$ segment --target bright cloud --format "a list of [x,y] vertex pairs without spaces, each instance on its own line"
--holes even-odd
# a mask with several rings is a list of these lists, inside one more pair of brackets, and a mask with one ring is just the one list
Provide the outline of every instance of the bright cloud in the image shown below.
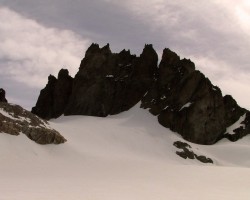
[[240,8],[240,6],[236,8],[236,13],[239,19],[241,25],[244,31],[245,29],[246,33],[248,33],[249,36],[250,34],[250,13],[249,15],[250,11],[250,3],[248,4],[243,4],[244,6],[245,7],[241,6]]
[[0,51],[1,69],[0,76],[6,76],[14,80],[25,84],[30,87],[40,88],[44,87],[47,81],[47,76],[50,74],[57,75],[60,68],[68,68],[71,74],[74,75],[78,69],[81,59],[84,55],[85,49],[89,44],[89,40],[82,38],[69,30],[61,30],[53,28],[48,28],[41,25],[35,21],[24,17],[7,8],[0,7],[0,42],[1,40]]

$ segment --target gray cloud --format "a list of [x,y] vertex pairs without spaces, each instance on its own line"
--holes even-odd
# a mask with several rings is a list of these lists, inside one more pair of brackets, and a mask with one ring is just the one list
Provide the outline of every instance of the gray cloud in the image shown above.
[[29,87],[26,85],[21,83],[10,77],[4,76],[0,76],[0,86],[6,90],[6,97],[9,102],[16,104],[18,104],[25,108],[30,109],[32,105],[33,106],[36,101],[39,94],[39,90],[36,88]]
[[[18,32],[16,37],[24,38],[23,48],[27,53],[21,59],[22,66],[26,66],[24,71],[17,72],[26,78],[25,74],[34,74],[33,68],[40,72],[37,77],[33,76],[35,82],[41,81],[42,86],[41,76],[46,78],[49,73],[55,73],[63,65],[71,66],[73,75],[78,68],[74,67],[79,63],[87,44],[91,41],[103,45],[109,42],[113,51],[119,51],[124,48],[130,48],[133,53],[140,53],[145,43],[153,43],[157,51],[161,53],[163,48],[168,47],[174,50],[183,57],[191,58],[196,64],[197,68],[203,72],[226,93],[232,94],[239,102],[243,106],[250,108],[250,103],[246,101],[250,96],[249,78],[250,72],[249,64],[250,34],[250,11],[250,4],[244,0],[237,1],[231,0],[191,1],[179,0],[174,1],[158,0],[117,1],[113,0],[35,0],[0,0],[0,4],[8,7],[13,10],[11,15],[15,15],[14,11],[22,14],[21,18],[27,20],[29,19],[45,30],[43,37],[47,39],[40,42],[45,46],[44,51],[35,49],[37,59],[33,59],[33,50],[36,43],[29,42],[26,37]],[[19,43],[14,39],[15,43],[4,50],[10,52],[15,49],[12,54],[1,58],[1,65],[10,62],[13,71],[17,71],[19,61],[14,54],[18,52],[15,47]],[[55,35],[61,35],[55,46],[47,44],[48,38],[56,39]],[[7,32],[17,32],[14,25]],[[3,38],[1,29],[0,31],[0,39]],[[66,45],[62,48],[57,48],[61,45]],[[58,58],[64,58],[68,61],[64,61]],[[39,56],[41,51],[44,56]],[[40,33],[43,31],[35,31]]]
[[[60,30],[53,28],[47,28],[42,26],[33,20],[27,19],[20,15],[6,8],[0,8],[0,18],[2,19],[0,22],[0,38],[1,42],[0,49],[0,67],[1,65],[0,81],[1,87],[9,88],[7,87],[5,82],[7,79],[9,83],[18,86],[17,89],[22,87],[16,84],[17,83],[25,85],[28,89],[41,89],[46,84],[48,75],[50,74],[57,75],[60,68],[65,67],[74,75],[78,68],[80,61],[84,54],[84,50],[89,45],[89,41],[80,37],[69,30]],[[13,86],[9,92],[10,96],[17,96],[18,91],[13,90]],[[26,97],[32,98],[32,94],[30,93]]]
[[122,48],[132,48],[136,53],[140,52],[143,44],[147,42],[144,40],[147,30],[149,30],[149,26],[144,24],[130,13],[130,11],[122,7],[111,2],[109,3],[103,0],[52,0],[14,0],[10,1],[6,0],[0,0],[0,4],[4,5],[12,9],[28,18],[34,19],[41,24],[48,27],[55,27],[59,29],[66,29],[71,30],[83,37],[91,38],[93,41],[103,45],[110,42],[113,49],[118,51]]

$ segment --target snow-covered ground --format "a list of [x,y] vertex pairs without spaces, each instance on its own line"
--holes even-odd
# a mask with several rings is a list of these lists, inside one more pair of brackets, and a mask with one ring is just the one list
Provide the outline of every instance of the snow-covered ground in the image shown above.
[[137,106],[129,111],[118,115],[105,118],[78,116],[61,117],[51,122],[51,126],[57,130],[68,140],[65,144],[57,145],[39,145],[30,140],[23,134],[15,136],[0,133],[0,200],[169,200],[193,200],[197,199],[210,200],[250,200],[250,140],[249,136],[235,143],[223,140],[212,146],[197,145],[189,143],[196,154],[213,158],[214,164],[203,164],[196,160],[185,160],[174,153],[178,150],[172,143],[178,140],[183,141],[180,136],[159,125],[155,117]]

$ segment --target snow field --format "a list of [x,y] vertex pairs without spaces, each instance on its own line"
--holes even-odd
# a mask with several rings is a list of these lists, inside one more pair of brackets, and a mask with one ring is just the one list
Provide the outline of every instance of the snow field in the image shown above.
[[25,135],[13,136],[0,133],[0,158],[1,162],[0,169],[0,200],[80,200],[164,200],[168,199],[175,200],[189,199],[194,200],[198,199],[209,200],[223,199],[230,200],[249,200],[250,196],[250,158],[250,140],[249,136],[235,143],[224,140],[212,146],[197,145],[190,143],[194,152],[212,158],[216,164],[203,164],[196,160],[185,160],[175,154],[178,149],[173,146],[173,142],[183,139],[178,135],[159,125],[156,118],[137,106],[132,109],[119,115],[103,118],[80,116],[61,117],[49,123],[68,140],[65,144],[57,145],[39,145],[28,139]]

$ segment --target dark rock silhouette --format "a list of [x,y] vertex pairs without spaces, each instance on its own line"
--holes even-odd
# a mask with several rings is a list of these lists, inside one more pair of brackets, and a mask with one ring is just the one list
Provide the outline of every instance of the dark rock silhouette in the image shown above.
[[5,99],[5,94],[6,94],[4,89],[2,88],[0,88],[0,102],[8,102],[6,98]]
[[186,59],[181,60],[177,54],[168,49],[165,48],[159,68],[159,74],[154,84],[147,94],[142,100],[142,108],[149,108],[151,113],[158,116],[159,123],[168,128],[181,134],[183,138],[194,143],[205,144],[213,144],[224,135],[227,127],[239,119],[247,110],[240,108],[232,97],[228,96],[223,97],[219,88],[215,86],[200,72],[195,69],[194,63]]
[[213,160],[212,159],[207,157],[203,155],[198,155],[192,151],[192,147],[188,144],[184,142],[178,141],[174,142],[173,145],[179,149],[180,149],[180,151],[176,151],[176,154],[185,159],[196,159],[203,163],[213,163]]
[[[62,114],[69,115],[85,115],[105,117],[106,116],[120,113],[129,109],[141,101],[141,107],[149,110],[152,114],[157,116],[160,124],[182,135],[183,138],[191,142],[202,144],[213,144],[223,138],[227,138],[233,142],[250,133],[249,122],[249,111],[238,106],[237,102],[229,95],[223,96],[220,89],[212,84],[200,71],[196,70],[193,62],[187,59],[182,59],[174,52],[169,49],[164,49],[161,61],[157,68],[158,57],[152,45],[145,45],[142,53],[139,57],[131,55],[129,51],[124,50],[117,54],[111,52],[109,45],[100,48],[98,44],[92,44],[86,52],[85,56],[81,63],[79,70],[74,79],[70,78],[66,70],[61,70],[57,80],[54,76],[49,76],[49,82],[41,92],[36,105],[31,111],[44,119],[56,118]],[[243,125],[232,134],[227,134],[227,128],[244,116]]]
[[128,110],[141,100],[143,96],[147,91],[153,81],[154,74],[156,70],[158,58],[156,53],[152,46],[153,45],[146,45],[142,53],[139,58],[134,55],[131,55],[129,51],[124,50],[117,54],[112,53],[108,45],[101,48],[96,44],[92,44],[87,51],[84,59],[82,60],[79,71],[74,78],[72,93],[68,104],[65,111],[65,115],[73,115],[78,114],[104,117],[110,114],[116,114]]
[[69,73],[67,69],[61,69],[58,75],[58,79],[51,75],[48,78],[48,83],[45,88],[41,90],[40,95],[37,102],[35,107],[32,108],[32,112],[42,118],[47,119],[56,118],[63,114],[66,106],[68,103],[69,98],[71,94],[72,88],[72,84],[73,78],[69,76]]

